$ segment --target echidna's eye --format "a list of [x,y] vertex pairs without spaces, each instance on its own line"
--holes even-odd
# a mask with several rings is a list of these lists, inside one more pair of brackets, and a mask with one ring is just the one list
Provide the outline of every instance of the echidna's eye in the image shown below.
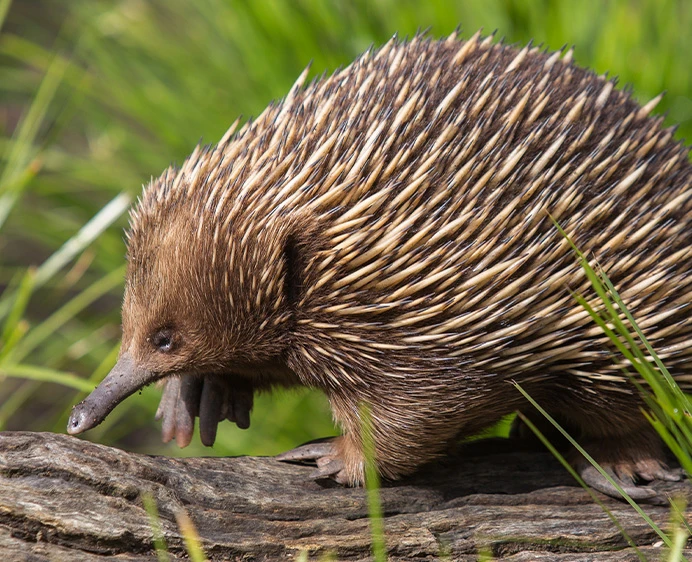
[[157,349],[157,350],[162,352],[167,353],[173,350],[174,346],[173,335],[171,330],[166,328],[158,330],[150,339],[152,343]]

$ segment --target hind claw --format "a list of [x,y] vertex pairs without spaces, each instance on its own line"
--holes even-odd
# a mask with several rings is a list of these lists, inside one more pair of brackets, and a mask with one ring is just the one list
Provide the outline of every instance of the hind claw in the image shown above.
[[[586,484],[592,488],[614,498],[620,499],[621,495],[617,488],[609,481],[592,465],[588,465],[580,471],[580,475]],[[636,485],[631,480],[627,481],[619,477],[611,467],[602,467],[607,474],[621,487],[623,491],[633,499],[638,501],[649,500],[657,496],[657,492],[649,487]]]
[[649,481],[658,480],[670,482],[676,482],[681,481],[684,477],[684,472],[682,468],[675,468],[671,469],[659,464],[658,466],[650,469],[643,469],[638,472],[640,478]]
[[[684,472],[679,468],[670,469],[656,459],[641,459],[637,461],[623,462],[601,462],[601,467],[622,489],[628,496],[637,501],[657,505],[667,505],[667,499],[649,486],[639,485],[634,481],[653,481],[657,480],[673,482],[681,480],[684,476]],[[579,463],[578,471],[584,482],[594,489],[616,499],[622,499],[621,494],[614,485],[610,482],[593,466]]]

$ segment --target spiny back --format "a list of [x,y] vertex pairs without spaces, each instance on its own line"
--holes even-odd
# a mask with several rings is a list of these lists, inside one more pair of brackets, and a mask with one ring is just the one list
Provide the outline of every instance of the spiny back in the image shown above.
[[[130,253],[146,242],[149,226],[183,207],[191,213],[194,236],[209,243],[226,270],[254,277],[254,289],[276,281],[282,269],[243,271],[242,263],[257,263],[263,248],[271,249],[271,236],[300,220],[310,220],[319,243],[304,267],[298,325],[308,336],[363,353],[410,348],[442,350],[447,360],[473,354],[475,364],[512,374],[539,364],[580,375],[583,364],[603,359],[603,344],[594,330],[585,333],[594,343],[583,343],[587,317],[564,288],[585,288],[584,278],[550,220],[549,212],[585,251],[591,250],[613,277],[653,340],[667,338],[662,354],[676,364],[689,356],[692,337],[689,309],[692,298],[691,253],[692,173],[685,146],[671,141],[673,130],[660,128],[662,119],[647,117],[658,98],[642,108],[610,80],[571,65],[571,54],[545,53],[530,45],[519,51],[476,36],[468,41],[431,41],[418,36],[406,44],[393,40],[378,51],[369,51],[345,69],[303,87],[306,70],[286,98],[235,133],[233,127],[215,148],[198,148],[179,170],[170,170],[150,185],[131,218]],[[267,262],[281,259],[270,252]]]

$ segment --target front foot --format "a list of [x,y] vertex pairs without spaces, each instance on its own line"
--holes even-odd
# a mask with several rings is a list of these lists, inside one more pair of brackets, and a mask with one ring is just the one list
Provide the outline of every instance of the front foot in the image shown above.
[[[669,502],[654,489],[641,483],[656,481],[680,481],[683,477],[682,469],[669,469],[663,460],[663,454],[659,443],[636,441],[624,446],[621,441],[611,449],[610,439],[585,448],[603,469],[624,492],[636,501],[658,505],[665,505]],[[618,489],[581,455],[575,452],[572,457],[573,465],[586,484],[596,490],[616,499],[623,499]]]
[[162,420],[162,440],[167,443],[175,437],[177,445],[183,448],[190,443],[194,432],[195,417],[199,417],[201,442],[207,446],[212,446],[215,441],[218,424],[225,419],[236,423],[239,428],[246,429],[250,424],[250,415],[253,405],[253,389],[248,382],[237,377],[216,375],[201,377],[190,375],[172,377],[166,380],[164,391],[156,415],[157,420]]
[[358,451],[349,450],[349,441],[343,437],[338,437],[314,441],[300,446],[276,456],[276,460],[291,462],[314,461],[318,468],[308,475],[311,479],[318,480],[330,479],[344,486],[360,486],[364,481],[363,464]]

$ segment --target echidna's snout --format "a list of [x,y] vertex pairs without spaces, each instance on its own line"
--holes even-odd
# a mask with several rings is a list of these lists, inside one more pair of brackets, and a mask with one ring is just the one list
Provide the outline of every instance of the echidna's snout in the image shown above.
[[161,377],[161,373],[155,373],[139,367],[129,351],[125,351],[121,356],[111,371],[92,393],[73,408],[68,423],[67,432],[73,435],[81,433],[100,424],[111,411],[123,400],[138,390]]

